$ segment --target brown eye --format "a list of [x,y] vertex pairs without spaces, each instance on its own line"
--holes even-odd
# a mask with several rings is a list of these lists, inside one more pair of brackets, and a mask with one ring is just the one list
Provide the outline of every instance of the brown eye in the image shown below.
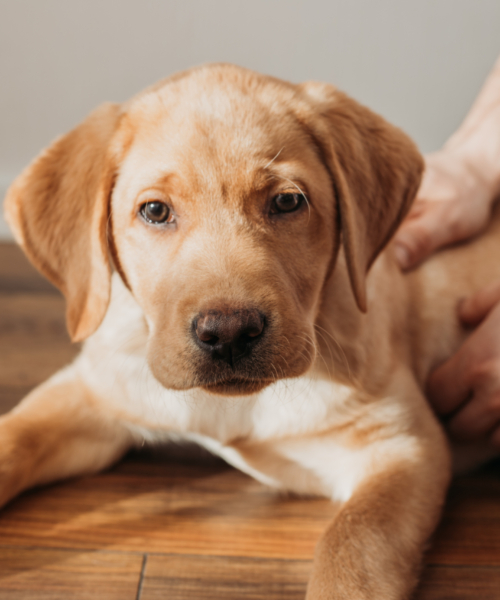
[[271,208],[271,213],[285,213],[292,212],[298,209],[301,205],[304,199],[303,195],[299,193],[282,193],[273,198]]
[[170,217],[171,213],[170,208],[164,202],[156,201],[152,201],[144,204],[140,207],[140,212],[144,219],[148,222],[152,224],[162,224],[168,221]]

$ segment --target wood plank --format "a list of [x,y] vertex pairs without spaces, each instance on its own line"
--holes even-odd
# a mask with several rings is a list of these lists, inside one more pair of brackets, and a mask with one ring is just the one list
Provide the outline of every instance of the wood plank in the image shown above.
[[100,552],[79,552],[63,550],[0,548],[0,599],[5,600],[25,600],[35,597],[39,600],[86,600],[136,600],[143,561],[143,555]]
[[0,243],[0,293],[19,292],[28,292],[58,294],[57,289],[51,284],[33,267],[24,254],[20,247],[11,243]]
[[65,309],[64,299],[60,295],[40,294],[14,294],[0,295],[0,414],[9,409],[31,389],[43,381],[76,356],[80,346],[71,344],[66,330],[64,313]]
[[311,568],[311,562],[294,560],[284,561],[268,559],[253,559],[237,557],[197,556],[182,557],[174,555],[149,555],[146,567],[142,591],[141,600],[190,600],[194,599],[215,600],[294,600],[303,600]]
[[287,498],[223,464],[196,464],[152,463],[143,459],[130,459],[110,472],[65,483],[25,494],[14,501],[0,513],[0,542],[15,546],[37,546],[169,553],[299,559],[310,559],[319,536],[333,516],[335,508],[328,500]]
[[[237,557],[158,555],[150,555],[145,569],[141,600],[153,600],[167,598],[171,600],[185,600],[193,598],[208,600],[256,600],[264,597],[270,600],[303,598],[311,569],[311,561],[260,559]],[[42,600],[56,600],[70,598],[74,600],[97,598],[104,600],[136,598],[143,556],[129,553],[85,552],[39,549],[14,549],[0,549],[0,597],[4,600],[18,600],[30,597],[36,589],[36,597]],[[432,566],[425,570],[414,600],[498,600],[500,587],[500,569],[469,567],[456,568]]]
[[[208,600],[260,600],[303,599],[311,571],[312,562],[295,560],[283,561],[268,559],[252,559],[240,557],[212,557],[164,555],[150,555],[145,570],[141,600],[159,600],[165,598],[172,600],[187,600],[193,598]],[[425,569],[418,589],[413,600],[469,600],[479,598],[483,600],[497,600],[500,596],[500,569],[480,567],[450,567],[430,566]]]
[[[10,504],[0,515],[0,539],[2,543],[17,546],[40,546],[186,554],[239,556],[304,560],[312,558],[316,542],[334,515],[336,509],[328,500],[316,499],[284,498],[241,473],[221,464],[184,464],[152,462],[144,458],[137,457],[129,459],[110,472],[67,482],[44,489],[27,493]],[[500,566],[500,519],[458,518],[452,520],[445,516],[426,559],[429,564]]]
[[483,567],[449,567],[433,566],[426,569],[423,574],[421,582],[413,600],[498,600],[500,596],[500,569]]
[[432,547],[426,559],[430,562],[449,565],[469,565],[500,566],[500,462],[496,461],[471,476],[456,478],[451,487],[444,510],[444,514],[433,541]]
[[445,517],[440,524],[427,557],[427,562],[448,565],[476,565],[500,567],[500,520],[478,518],[450,519]]
[[444,513],[446,517],[454,518],[461,517],[479,517],[489,519],[500,519],[500,461],[496,460],[472,475],[455,478],[453,485],[448,495]]

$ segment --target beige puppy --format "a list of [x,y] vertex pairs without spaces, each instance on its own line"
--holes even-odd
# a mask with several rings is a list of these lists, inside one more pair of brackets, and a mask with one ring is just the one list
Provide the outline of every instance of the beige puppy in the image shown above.
[[318,546],[307,599],[405,599],[415,585],[424,546],[437,522],[450,474],[449,454],[444,436],[421,391],[430,368],[449,355],[464,337],[454,316],[457,300],[500,273],[498,235],[488,234],[468,247],[441,254],[411,276],[402,276],[386,244],[409,208],[419,184],[423,162],[412,142],[400,131],[326,83],[294,85],[228,65],[211,65],[181,73],[151,88],[124,105],[108,104],[94,111],[83,124],[51,145],[15,182],[7,195],[6,213],[17,239],[33,262],[67,297],[67,324],[73,340],[87,340],[78,359],[43,384],[0,422],[0,500],[3,504],[28,487],[69,476],[96,471],[114,463],[133,445],[172,438],[196,441],[266,484],[300,493],[324,495],[343,504]]

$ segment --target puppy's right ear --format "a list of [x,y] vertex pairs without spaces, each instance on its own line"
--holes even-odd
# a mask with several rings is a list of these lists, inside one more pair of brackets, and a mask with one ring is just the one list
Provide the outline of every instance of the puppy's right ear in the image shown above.
[[18,242],[36,267],[64,293],[67,303],[67,327],[73,341],[81,341],[96,330],[103,318],[109,302],[111,269],[108,256],[106,232],[110,198],[117,165],[111,153],[111,141],[117,129],[121,114],[119,104],[106,104],[97,109],[79,126],[52,144],[17,178],[8,191],[5,203],[6,217]]

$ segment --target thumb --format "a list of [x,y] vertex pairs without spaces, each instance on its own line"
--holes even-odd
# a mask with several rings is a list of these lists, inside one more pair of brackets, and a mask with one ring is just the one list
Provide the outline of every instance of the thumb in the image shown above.
[[415,217],[411,218],[404,222],[397,233],[394,240],[394,250],[396,258],[400,266],[404,270],[408,270],[416,266],[436,250],[449,242],[441,221],[435,213],[438,211],[428,210]]
[[459,317],[464,324],[473,326],[481,322],[488,314],[496,304],[500,302],[500,281],[483,289],[462,301],[459,307]]

